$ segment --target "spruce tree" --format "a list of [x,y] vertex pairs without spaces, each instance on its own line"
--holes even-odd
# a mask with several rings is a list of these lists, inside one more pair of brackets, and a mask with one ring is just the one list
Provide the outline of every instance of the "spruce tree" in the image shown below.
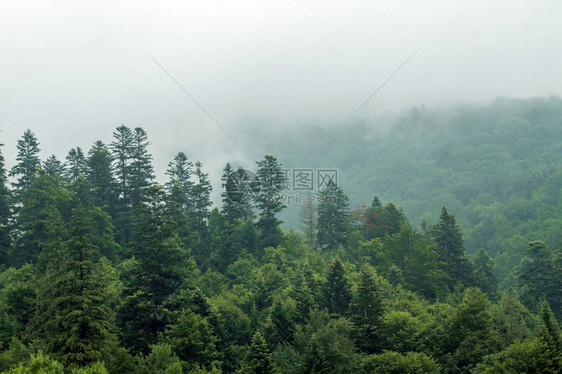
[[526,306],[533,310],[537,310],[540,299],[548,296],[549,290],[552,286],[554,278],[551,254],[543,241],[533,241],[528,244],[526,253],[517,269],[517,273],[521,289],[521,299]]
[[316,246],[316,225],[317,227],[316,218],[316,207],[309,196],[306,202],[303,206],[301,212],[301,221],[306,242],[313,250]]
[[62,177],[63,176],[65,171],[64,166],[61,162],[61,161],[57,159],[57,158],[54,154],[50,156],[43,162],[43,170],[44,168],[46,174],[49,175],[57,175]]
[[374,270],[368,265],[363,265],[359,274],[358,284],[353,296],[350,307],[350,316],[356,327],[356,345],[364,352],[373,353],[380,342],[377,341],[377,333],[380,326],[384,310],[383,303],[383,292],[376,274]]
[[251,344],[249,348],[247,363],[245,373],[252,374],[270,374],[273,370],[271,362],[271,355],[268,348],[266,342],[259,331],[254,334],[252,338]]
[[324,190],[319,192],[318,218],[317,223],[317,240],[319,247],[325,250],[337,248],[340,245],[344,245],[348,237],[349,215],[349,199],[344,193],[342,189],[331,179]]
[[87,166],[86,177],[92,187],[92,194],[95,206],[106,207],[110,214],[115,215],[117,199],[115,182],[112,171],[112,156],[110,150],[102,141],[98,140],[92,146],[88,152],[86,160],[86,168]]
[[70,183],[74,182],[80,175],[85,176],[87,169],[87,165],[85,155],[80,147],[76,147],[69,151],[66,157],[66,161],[64,165],[65,169],[64,176],[67,182]]
[[197,230],[203,239],[205,238],[207,221],[209,216],[209,208],[212,204],[210,197],[212,187],[207,174],[202,171],[202,165],[198,160],[195,164],[194,176],[195,182],[192,189],[193,211],[193,222]]
[[[5,160],[0,148],[0,269],[3,269],[7,265],[8,254],[11,244],[11,239],[9,225],[11,214],[11,208],[10,203],[11,197],[10,192],[7,186],[7,176],[5,166]],[[4,146],[0,143],[0,147]]]
[[38,172],[41,166],[40,160],[38,156],[39,150],[39,144],[34,134],[28,128],[24,133],[21,139],[17,143],[17,148],[18,152],[16,157],[17,163],[10,171],[9,176],[13,176],[17,178],[16,182],[12,184],[16,197],[20,197],[24,190],[31,184],[32,180]]
[[276,216],[285,206],[280,195],[284,187],[285,178],[281,168],[281,165],[275,157],[270,155],[266,155],[263,160],[257,162],[258,169],[257,175],[261,183],[261,191],[255,201],[256,206],[259,211],[258,227],[260,234],[260,247],[264,248],[269,247],[277,247],[281,242],[283,236],[280,227],[281,222]]
[[352,297],[351,286],[349,281],[346,276],[341,260],[338,257],[332,260],[326,276],[326,282],[324,286],[324,304],[330,313],[335,313],[343,316],[347,313]]
[[69,239],[62,243],[58,250],[58,254],[48,265],[37,292],[37,312],[31,324],[31,335],[41,340],[48,349],[49,353],[66,365],[83,366],[105,359],[104,352],[115,343],[114,328],[114,315],[110,307],[106,304],[107,284],[99,263],[99,250],[92,242],[92,223],[88,218],[86,208],[80,203],[73,211],[68,227]]
[[497,280],[493,272],[492,267],[492,261],[485,250],[482,247],[478,252],[474,260],[474,273],[475,285],[480,288],[483,292],[487,293],[490,300],[496,300],[498,293],[498,287]]
[[123,341],[128,348],[135,352],[147,353],[150,345],[155,344],[159,335],[170,321],[169,309],[165,308],[165,303],[170,301],[171,295],[178,291],[186,278],[190,265],[187,259],[188,253],[176,234],[172,230],[173,226],[169,221],[164,203],[166,198],[163,188],[157,184],[148,188],[146,192],[146,202],[142,203],[137,211],[135,227],[130,245],[131,254],[135,259],[134,264],[126,274],[128,280],[125,285],[123,304],[119,312],[119,317]]
[[151,184],[154,177],[154,172],[152,164],[152,156],[148,151],[148,146],[149,144],[146,132],[141,127],[137,127],[132,131],[132,136],[130,152],[130,180],[129,184],[132,208],[135,208],[143,201],[146,188]]
[[455,286],[459,283],[465,287],[473,284],[472,264],[466,255],[463,242],[462,234],[454,216],[448,212],[446,207],[443,206],[439,221],[437,224],[429,228],[430,234],[437,245],[437,249],[439,254],[439,260],[443,267],[443,269],[449,277],[448,284],[450,290],[453,290]]
[[165,174],[169,176],[169,180],[166,184],[166,188],[169,195],[173,196],[172,199],[179,206],[183,213],[187,215],[191,213],[193,209],[192,192],[193,186],[194,184],[192,180],[193,174],[193,164],[188,159],[185,153],[179,152],[175,156],[173,161],[168,164],[168,168]]

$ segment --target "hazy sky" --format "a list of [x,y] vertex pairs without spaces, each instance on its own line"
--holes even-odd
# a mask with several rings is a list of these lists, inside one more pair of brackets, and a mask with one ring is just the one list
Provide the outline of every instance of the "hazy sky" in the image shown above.
[[278,123],[306,122],[323,124],[343,122],[408,56],[416,55],[357,115],[365,119],[389,111],[424,104],[429,107],[456,102],[484,103],[497,96],[529,97],[562,94],[562,1],[494,1],[202,1],[152,2],[146,1],[10,1],[0,1],[0,137],[9,166],[13,164],[16,141],[27,127],[32,129],[40,140],[43,159],[54,152],[61,160],[70,148],[79,145],[86,151],[96,138],[111,142],[112,131],[119,125],[141,126],[148,131],[159,175],[176,152],[185,151],[191,159],[201,159],[216,182],[218,171],[229,158],[252,163],[231,139],[147,56],[149,51],[216,119],[236,137],[244,121],[266,119]]

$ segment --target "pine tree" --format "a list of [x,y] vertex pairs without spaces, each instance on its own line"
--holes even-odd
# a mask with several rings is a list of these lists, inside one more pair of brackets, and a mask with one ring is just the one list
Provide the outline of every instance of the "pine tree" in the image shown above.
[[[0,148],[0,270],[7,264],[8,254],[11,244],[11,239],[9,225],[11,214],[11,208],[10,203],[11,197],[10,192],[7,186],[7,177],[5,167],[5,160]],[[4,146],[0,143],[0,147]]]
[[55,155],[54,154],[50,156],[43,162],[43,170],[44,168],[46,174],[49,175],[57,175],[62,177],[64,174],[64,170],[65,172],[64,166],[61,162],[61,161],[57,159]]
[[384,310],[383,303],[383,293],[379,281],[375,272],[369,265],[364,265],[360,270],[357,288],[354,293],[350,308],[351,319],[354,323],[357,329],[356,344],[362,351],[366,352],[373,353],[377,347],[377,333],[380,326]]
[[50,262],[38,289],[37,304],[37,312],[31,324],[31,334],[43,341],[49,353],[66,365],[83,366],[105,359],[103,352],[115,343],[115,337],[113,331],[114,314],[106,303],[107,287],[99,262],[99,249],[92,244],[92,223],[88,219],[86,209],[80,204],[74,209],[69,225],[69,239],[60,245],[57,257]]
[[267,374],[272,372],[271,355],[267,346],[267,345],[260,332],[256,332],[252,338],[251,344],[249,348],[247,365],[245,372],[249,374]]
[[84,153],[80,147],[76,147],[69,151],[66,157],[64,177],[68,183],[73,183],[81,174],[82,176],[86,175],[87,167],[86,159]]
[[113,167],[114,173],[117,180],[117,190],[123,206],[130,206],[131,165],[131,156],[133,144],[133,134],[130,128],[122,125],[113,133],[114,141],[110,143],[110,148],[114,162]]
[[280,194],[284,187],[285,177],[281,169],[281,165],[275,157],[270,155],[266,155],[263,160],[257,162],[258,169],[257,175],[261,183],[261,191],[255,201],[256,206],[259,211],[259,218],[257,226],[260,232],[260,247],[264,248],[269,247],[277,247],[281,242],[283,236],[280,227],[281,222],[276,216],[285,206],[282,201]]
[[112,157],[110,151],[102,141],[98,140],[92,146],[88,152],[86,160],[86,168],[87,166],[86,176],[92,187],[92,193],[95,206],[104,207],[113,215],[115,215],[117,196],[115,189],[115,181],[112,172]]
[[221,212],[229,224],[234,224],[236,220],[241,219],[243,220],[253,218],[252,208],[250,204],[257,191],[258,186],[257,181],[252,173],[240,167],[234,170],[228,162],[225,167],[221,178],[223,191],[221,194],[222,202]]
[[485,250],[482,247],[478,252],[474,261],[474,273],[475,285],[480,288],[483,292],[487,293],[490,300],[496,300],[498,293],[498,286],[497,281],[492,269],[492,261]]
[[349,221],[349,199],[340,187],[336,185],[334,181],[330,180],[327,186],[323,191],[319,192],[318,218],[317,223],[317,242],[320,248],[325,250],[337,248],[339,245],[343,245],[347,241]]
[[439,260],[443,266],[443,270],[448,274],[449,278],[448,284],[450,290],[453,290],[457,283],[459,283],[465,286],[470,286],[473,282],[472,265],[465,252],[463,241],[462,234],[453,215],[448,212],[445,206],[443,206],[439,222],[434,226],[430,227],[429,231],[436,244],[439,255]]
[[335,258],[330,265],[326,277],[326,282],[324,286],[324,303],[330,313],[335,313],[343,316],[346,314],[352,299],[351,287],[349,281],[346,277],[342,262],[339,258]]
[[41,165],[40,160],[37,154],[40,152],[39,144],[34,134],[28,128],[24,133],[21,139],[17,143],[17,149],[18,151],[16,159],[18,162],[10,171],[9,176],[17,177],[17,181],[12,183],[16,197],[20,197],[24,190],[31,184],[32,180],[38,172]]

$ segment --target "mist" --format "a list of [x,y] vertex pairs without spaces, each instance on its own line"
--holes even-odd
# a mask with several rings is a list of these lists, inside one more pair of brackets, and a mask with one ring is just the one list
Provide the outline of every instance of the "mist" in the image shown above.
[[[144,127],[151,141],[158,179],[163,180],[166,165],[178,151],[184,151],[191,160],[201,160],[216,187],[221,169],[227,161],[249,166],[264,155],[256,153],[264,143],[289,139],[267,139],[268,129],[307,125],[335,130],[395,72],[393,76],[353,117],[374,124],[383,122],[375,119],[419,105],[433,107],[464,103],[485,104],[497,96],[524,97],[562,95],[562,24],[558,21],[562,5],[554,1],[443,2],[322,1],[269,3],[247,1],[171,2],[161,4],[145,1],[101,1],[85,5],[69,1],[3,2],[0,23],[1,76],[0,81],[0,138],[8,168],[14,164],[16,141],[27,127],[33,130],[40,142],[42,160],[54,153],[61,160],[69,149],[78,145],[86,151],[94,138],[110,143],[113,130],[121,124]],[[244,135],[248,128],[263,129],[263,143],[250,145]],[[173,79],[195,98],[196,103]],[[396,71],[410,57],[406,65]]]

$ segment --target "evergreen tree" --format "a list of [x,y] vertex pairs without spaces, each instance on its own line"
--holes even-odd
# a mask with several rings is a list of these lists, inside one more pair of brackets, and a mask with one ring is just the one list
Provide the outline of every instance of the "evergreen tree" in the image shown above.
[[222,206],[221,211],[226,220],[229,224],[234,224],[236,220],[253,218],[253,214],[251,205],[252,199],[256,194],[258,186],[257,181],[252,173],[240,167],[234,170],[228,162],[225,167],[221,178],[223,191],[221,194],[222,202]]
[[443,206],[439,222],[434,226],[430,227],[429,231],[434,241],[436,242],[439,255],[439,260],[443,266],[443,270],[449,275],[449,289],[452,291],[457,283],[467,286],[473,284],[472,265],[465,252],[463,241],[462,234],[454,216],[448,212],[445,206]]
[[70,201],[70,193],[58,185],[58,176],[49,176],[43,173],[37,177],[25,191],[21,198],[22,205],[18,217],[18,223],[20,234],[16,239],[9,257],[9,262],[14,265],[19,266],[25,263],[36,261],[40,255],[45,257],[45,260],[55,254],[42,252],[53,250],[52,239],[61,237],[61,233],[64,219],[68,219],[68,208]]
[[192,169],[193,165],[188,159],[184,152],[178,152],[173,161],[168,164],[168,168],[165,174],[169,176],[169,180],[166,184],[167,191],[172,196],[172,200],[179,206],[184,214],[189,215],[193,210],[193,180],[192,182],[193,173]]
[[115,215],[117,196],[115,190],[115,181],[112,172],[112,156],[109,149],[102,141],[98,140],[92,146],[88,152],[86,163],[87,170],[86,173],[87,179],[90,183],[92,187],[92,193],[94,205],[101,207],[105,207],[112,215]]
[[319,247],[325,250],[337,248],[339,245],[343,245],[347,241],[349,220],[349,199],[340,187],[336,185],[334,181],[330,180],[325,190],[319,192],[318,218],[317,223],[317,240]]
[[117,190],[123,206],[130,206],[131,165],[131,156],[133,144],[133,134],[130,128],[122,125],[113,133],[114,140],[110,145],[110,149],[112,153],[112,158],[114,161],[113,168],[117,183]]
[[301,213],[301,222],[303,226],[303,230],[307,244],[314,249],[316,246],[316,206],[312,202],[311,198],[309,197],[304,205],[303,205]]
[[18,152],[16,157],[17,163],[11,170],[9,174],[11,176],[17,177],[17,181],[12,184],[14,188],[14,192],[17,197],[21,196],[24,190],[31,184],[32,180],[39,170],[41,166],[40,160],[38,156],[39,150],[39,144],[34,134],[28,128],[24,133],[21,139],[17,143],[17,148]]
[[193,222],[197,230],[203,238],[206,236],[206,226],[209,215],[209,208],[212,204],[210,197],[212,187],[208,178],[208,174],[202,171],[202,165],[198,160],[195,164],[195,170],[194,174],[195,182],[192,189],[193,211]]
[[[11,197],[10,192],[7,186],[7,177],[5,167],[5,159],[0,148],[0,270],[7,264],[8,254],[11,244],[11,239],[9,225],[11,214],[11,208],[10,203]],[[0,143],[0,147],[4,146]]]
[[70,150],[66,156],[65,169],[64,176],[67,182],[71,183],[75,181],[80,175],[85,176],[87,169],[87,164],[85,156],[81,148],[77,147]]
[[126,274],[127,280],[125,287],[123,304],[119,313],[119,318],[122,331],[123,342],[134,352],[140,352],[147,353],[150,345],[155,344],[159,333],[163,332],[171,317],[165,303],[170,301],[171,295],[178,291],[186,278],[190,265],[187,259],[188,252],[172,229],[173,225],[169,222],[164,203],[165,195],[162,186],[152,185],[146,192],[147,201],[140,206],[137,212],[137,218],[130,246],[135,260],[134,264]]
[[500,337],[505,347],[506,347],[518,341],[521,341],[529,337],[530,333],[523,315],[528,314],[528,310],[520,302],[514,290],[510,287],[499,302],[499,319],[497,326]]
[[31,334],[42,340],[47,347],[49,353],[66,365],[84,366],[102,360],[107,349],[115,344],[115,337],[113,331],[114,314],[106,303],[107,287],[99,261],[99,249],[92,244],[92,223],[88,219],[86,209],[80,204],[74,209],[69,225],[69,239],[59,246],[58,256],[49,263],[45,274],[40,283],[37,299],[37,312],[31,324]]
[[543,241],[533,241],[528,244],[526,253],[517,269],[517,273],[521,289],[521,298],[524,304],[531,309],[536,310],[540,299],[546,297],[551,289],[554,278],[551,254]]
[[474,260],[474,273],[475,285],[480,288],[483,292],[487,293],[491,301],[492,300],[496,300],[498,293],[498,286],[497,281],[492,269],[492,261],[485,250],[482,247],[478,252]]
[[130,189],[130,194],[132,207],[135,208],[143,201],[146,188],[151,184],[154,177],[154,172],[152,164],[152,156],[148,151],[148,146],[149,144],[146,132],[141,127],[137,127],[133,130],[132,135],[130,152],[130,181],[129,185]]
[[383,293],[379,281],[375,272],[369,265],[363,265],[360,272],[357,287],[354,293],[350,308],[350,316],[355,325],[357,330],[356,337],[356,345],[364,352],[373,353],[379,344],[377,340],[377,333],[381,323],[382,316],[384,311],[383,302]]
[[349,281],[346,276],[341,260],[336,257],[330,264],[326,277],[326,283],[324,286],[324,302],[330,313],[335,313],[344,316],[347,312],[352,298],[351,287]]
[[548,348],[550,356],[553,362],[553,366],[558,372],[562,372],[562,347],[559,327],[557,322],[547,301],[544,300],[541,305],[540,318],[540,324],[538,334],[539,341],[545,343]]
[[43,170],[44,168],[46,174],[49,175],[54,175],[63,176],[65,171],[64,166],[56,157],[54,154],[50,156],[43,162]]
[[382,203],[379,197],[375,195],[372,201],[371,206],[373,208],[378,208],[382,207]]
[[279,226],[282,222],[275,216],[286,206],[282,202],[280,194],[284,187],[285,177],[281,168],[281,165],[275,157],[267,154],[263,160],[257,162],[258,169],[257,175],[261,183],[261,191],[255,201],[256,206],[259,211],[259,219],[257,224],[260,234],[260,247],[264,248],[269,247],[277,247],[281,242],[283,236]]
[[251,374],[268,374],[272,372],[271,355],[265,341],[259,331],[253,335],[251,344],[249,348],[247,366],[245,372]]

